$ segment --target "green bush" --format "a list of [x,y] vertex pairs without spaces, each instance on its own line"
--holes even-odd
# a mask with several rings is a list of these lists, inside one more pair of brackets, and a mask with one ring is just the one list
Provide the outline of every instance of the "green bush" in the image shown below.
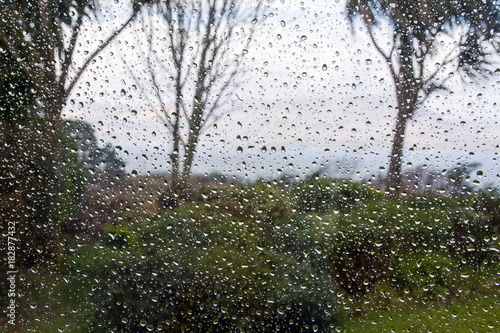
[[174,209],[185,204],[196,202],[203,202],[213,200],[218,198],[221,185],[211,183],[207,184],[202,182],[197,182],[196,179],[191,179],[179,189],[175,189],[170,185],[165,186],[160,192],[157,199],[158,200],[158,204],[161,209],[168,210]]
[[314,211],[320,213],[328,213],[336,210],[344,212],[349,211],[358,205],[376,199],[381,199],[382,195],[373,189],[363,184],[349,181],[326,179],[323,178],[301,183],[292,190],[297,201],[299,209],[304,212],[309,212]]
[[455,289],[457,286],[456,279],[460,274],[450,257],[443,253],[424,253],[413,254],[408,253],[404,256],[396,258],[396,262],[393,268],[392,287],[401,290],[405,290],[422,299],[435,299],[439,296],[443,296],[450,295],[450,289]]
[[224,210],[233,215],[260,223],[265,223],[270,224],[282,219],[288,219],[294,214],[297,209],[293,196],[288,189],[274,185],[273,184],[260,180],[250,186],[236,185],[226,189],[220,193],[220,197],[212,203],[222,210]]
[[104,234],[103,241],[106,246],[119,249],[126,248],[131,246],[136,243],[135,235],[129,227],[123,226],[115,227],[107,224],[104,228]]
[[82,248],[74,254],[72,265],[81,277],[83,272],[93,280],[92,304],[97,309],[89,327],[92,332],[145,332],[149,330],[217,332],[226,331],[275,331],[279,329],[287,331],[315,330],[324,331],[329,330],[337,324],[338,308],[336,301],[336,289],[327,275],[306,260],[293,258],[266,243],[262,236],[254,232],[254,222],[235,217],[210,205],[188,206],[149,219],[141,226],[136,235],[137,243],[127,247],[102,247],[97,251]]
[[[414,263],[420,259],[425,264],[430,253],[434,253],[439,259],[432,259],[437,263],[433,270],[440,272],[438,267],[451,266],[444,263],[452,263],[462,271],[472,270],[477,271],[485,265],[491,266],[498,262],[497,239],[489,227],[489,216],[483,212],[479,212],[467,207],[463,207],[453,200],[436,197],[422,197],[402,201],[384,200],[368,203],[349,213],[319,216],[311,216],[318,230],[317,236],[325,254],[331,274],[342,288],[352,294],[362,294],[373,291],[374,286],[381,283],[412,287],[419,284],[408,277]],[[394,267],[400,268],[404,277],[396,276]],[[439,285],[437,280],[433,285]]]
[[[499,243],[495,221],[495,201],[476,193],[458,200],[427,196],[401,200],[385,200],[375,191],[360,184],[321,180],[333,190],[328,194],[336,205],[332,211],[322,214],[324,201],[315,201],[315,209],[297,209],[294,195],[307,193],[298,187],[292,191],[260,181],[250,186],[236,184],[217,189],[217,195],[190,202],[147,219],[137,228],[106,226],[102,245],[92,246],[76,245],[68,250],[63,269],[56,279],[39,282],[39,286],[49,286],[51,298],[47,304],[62,304],[68,309],[57,318],[64,323],[65,314],[78,307],[86,309],[69,327],[79,327],[80,331],[102,332],[191,331],[205,332],[236,331],[331,331],[331,327],[338,324],[340,314],[337,295],[344,294],[346,306],[355,305],[352,311],[367,310],[365,304],[382,307],[395,303],[411,306],[421,303],[450,302],[469,293],[488,293],[498,285]],[[315,197],[314,186],[304,188],[310,191],[309,199]],[[37,325],[34,331],[47,331],[51,329],[39,329]],[[41,293],[37,299],[46,302]],[[342,200],[336,198],[341,191]]]

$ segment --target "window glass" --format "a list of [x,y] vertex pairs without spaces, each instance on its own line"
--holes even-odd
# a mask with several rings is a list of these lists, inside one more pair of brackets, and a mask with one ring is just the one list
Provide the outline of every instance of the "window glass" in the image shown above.
[[495,331],[500,330],[498,312],[500,248],[499,149],[498,114],[499,92],[500,8],[496,0],[454,2],[381,0],[316,1],[270,0],[69,1],[3,1],[0,22],[0,183],[2,327],[6,332],[327,332]]

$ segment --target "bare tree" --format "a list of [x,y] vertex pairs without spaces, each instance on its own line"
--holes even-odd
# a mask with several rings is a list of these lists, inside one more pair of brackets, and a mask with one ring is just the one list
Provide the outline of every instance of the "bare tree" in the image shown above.
[[239,83],[237,79],[242,73],[242,61],[246,54],[254,32],[254,26],[262,12],[261,1],[248,2],[233,0],[171,0],[159,2],[155,5],[141,11],[142,25],[137,39],[146,39],[145,46],[141,51],[142,70],[138,70],[130,61],[124,61],[152,110],[161,118],[171,141],[171,151],[169,158],[171,166],[172,188],[175,194],[182,195],[183,189],[187,186],[200,136],[203,132],[213,125],[226,110],[221,113],[222,106],[229,101]]
[[[419,1],[385,0],[348,0],[347,5],[347,14],[351,21],[356,17],[360,17],[367,30],[371,43],[380,55],[387,66],[394,82],[397,105],[397,114],[386,186],[389,196],[394,197],[400,194],[403,148],[406,126],[418,109],[434,91],[445,88],[451,75],[460,72],[467,76],[492,73],[488,68],[492,56],[499,48],[500,14],[497,1],[491,0],[470,0],[447,2],[429,0]],[[380,33],[383,22],[389,28],[387,33]]]

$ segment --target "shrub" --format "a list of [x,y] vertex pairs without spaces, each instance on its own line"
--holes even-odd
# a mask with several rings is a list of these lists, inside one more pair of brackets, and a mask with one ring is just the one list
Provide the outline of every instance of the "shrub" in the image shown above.
[[262,236],[252,231],[252,221],[244,220],[210,206],[200,206],[197,210],[187,206],[147,220],[137,232],[137,243],[129,247],[120,249],[104,247],[95,254],[92,264],[88,264],[89,255],[81,255],[83,249],[74,257],[80,276],[85,269],[95,283],[92,295],[93,306],[97,309],[89,327],[92,332],[122,331],[127,332],[145,332],[151,329],[161,329],[169,331],[201,331],[205,332],[238,331],[273,331],[280,329],[287,331],[314,330],[325,331],[337,324],[338,308],[336,301],[336,289],[327,275],[313,266],[308,260],[298,260],[270,246],[266,246]]
[[219,208],[226,211],[231,214],[242,218],[252,220],[259,223],[263,222],[270,224],[282,219],[290,218],[296,212],[296,205],[292,195],[288,189],[274,185],[264,181],[260,180],[249,186],[237,185],[222,191],[219,198],[212,202]]
[[181,189],[175,189],[170,186],[166,186],[159,192],[158,201],[159,207],[165,210],[169,210],[174,209],[187,203],[210,201],[218,198],[221,186],[220,184],[208,183],[202,179],[197,180],[193,178],[183,185]]
[[354,182],[330,179],[315,179],[315,180],[304,182],[295,187],[293,191],[298,204],[299,209],[304,212],[309,212],[314,211],[320,213],[328,213],[337,210],[345,212],[350,211],[359,204],[363,204],[369,201],[382,198],[381,194],[377,192],[373,189],[363,184]]
[[400,290],[405,290],[420,298],[433,300],[440,296],[450,295],[450,289],[455,289],[457,285],[456,280],[460,273],[456,268],[451,258],[444,253],[428,253],[424,252],[415,254],[408,253],[404,256],[397,258],[393,268],[394,272],[391,281],[393,287]]
[[104,228],[104,234],[103,241],[105,245],[112,248],[121,249],[129,247],[136,243],[135,235],[128,227],[124,226],[114,227],[116,226],[106,225]]
[[[436,254],[434,270],[439,272],[438,266],[443,267],[450,265],[444,263],[452,263],[463,271],[471,269],[476,271],[484,265],[492,265],[499,260],[495,245],[497,241],[489,227],[489,215],[463,207],[453,200],[436,197],[422,197],[403,201],[384,200],[370,203],[349,213],[328,215],[319,217],[311,216],[311,219],[322,219],[316,221],[317,236],[325,253],[331,274],[342,288],[352,294],[362,294],[372,291],[376,284],[406,281],[400,286],[414,286],[423,281],[408,279],[414,261],[421,260],[422,264],[433,266],[427,259],[430,253]],[[399,267],[405,277],[395,276],[395,267]],[[437,280],[433,285],[439,285]]]

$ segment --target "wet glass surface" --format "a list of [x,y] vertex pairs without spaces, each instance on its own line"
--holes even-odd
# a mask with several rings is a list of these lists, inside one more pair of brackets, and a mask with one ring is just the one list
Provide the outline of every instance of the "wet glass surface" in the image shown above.
[[295,1],[178,0],[133,2],[93,1],[42,1],[2,1],[0,25],[0,182],[2,329],[7,332],[329,332],[498,331],[500,226],[498,112],[500,17],[498,1]]

